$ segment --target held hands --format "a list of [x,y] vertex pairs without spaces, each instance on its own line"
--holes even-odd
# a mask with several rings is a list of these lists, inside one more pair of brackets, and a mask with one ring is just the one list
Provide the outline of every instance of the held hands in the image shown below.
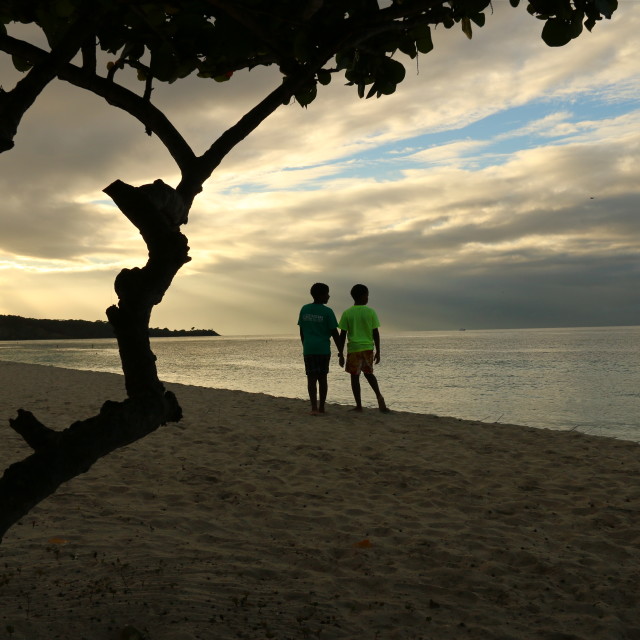
[[[343,368],[344,368],[345,364],[345,358],[343,354],[339,354],[338,358],[339,360],[339,366]],[[374,356],[374,364],[379,364],[380,362],[381,357],[379,352],[376,352]]]

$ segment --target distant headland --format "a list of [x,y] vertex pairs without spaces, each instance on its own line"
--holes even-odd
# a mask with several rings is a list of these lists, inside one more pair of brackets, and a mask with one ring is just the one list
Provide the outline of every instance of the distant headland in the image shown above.
[[[49,340],[114,338],[115,336],[112,325],[105,321],[65,320],[36,319],[10,315],[0,315],[0,340]],[[183,330],[174,330],[155,328],[149,328],[149,337],[157,337],[218,336],[221,335],[212,330],[199,329]]]

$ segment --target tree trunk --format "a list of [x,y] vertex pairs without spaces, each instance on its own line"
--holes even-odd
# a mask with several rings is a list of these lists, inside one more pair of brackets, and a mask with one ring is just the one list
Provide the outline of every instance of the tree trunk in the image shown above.
[[160,181],[138,188],[116,181],[104,190],[133,224],[138,228],[149,249],[149,260],[144,268],[125,269],[116,277],[115,288],[120,303],[107,309],[107,316],[114,328],[118,342],[128,396],[132,398],[149,395],[153,396],[162,395],[164,389],[157,376],[155,355],[151,351],[148,334],[150,317],[154,305],[159,304],[178,270],[189,260],[187,240],[173,220],[186,220],[181,211],[175,212],[181,203],[180,199],[176,200],[173,207],[167,211],[165,193],[171,188]]
[[100,458],[147,435],[168,422],[178,422],[182,416],[182,411],[174,395],[166,390],[159,379],[148,334],[151,311],[161,300],[181,266],[189,261],[187,239],[179,230],[179,225],[186,221],[186,207],[175,191],[160,181],[136,188],[117,180],[104,190],[131,222],[138,228],[149,249],[149,260],[143,268],[124,269],[116,278],[115,287],[120,303],[107,309],[107,317],[114,327],[123,368],[128,399],[123,402],[106,401],[97,416],[73,424],[61,432],[54,431],[39,422],[30,412],[20,409],[10,425],[35,452],[29,457],[8,467],[0,481],[0,542],[8,529],[40,502],[56,491],[61,484],[86,471]]

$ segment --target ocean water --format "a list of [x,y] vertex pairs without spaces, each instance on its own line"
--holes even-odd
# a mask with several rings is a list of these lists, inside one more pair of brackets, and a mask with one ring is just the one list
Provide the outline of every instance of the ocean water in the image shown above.
[[[382,361],[375,369],[381,388],[390,409],[564,430],[574,429],[592,434],[640,441],[640,327],[581,328],[408,332],[382,335]],[[152,347],[157,356],[160,378],[166,381],[207,387],[235,389],[294,398],[306,398],[306,382],[299,338],[292,336],[248,336],[197,338],[161,338],[152,340]],[[78,369],[121,373],[117,348],[114,340],[44,341],[0,342],[0,359]],[[352,404],[348,374],[339,368],[334,356],[329,377],[329,403]],[[376,407],[375,397],[363,379],[363,405]]]

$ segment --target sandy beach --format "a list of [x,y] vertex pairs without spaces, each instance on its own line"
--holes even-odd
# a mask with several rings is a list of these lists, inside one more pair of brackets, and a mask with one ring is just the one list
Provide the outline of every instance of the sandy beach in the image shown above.
[[[0,638],[39,640],[136,640],[322,639],[393,640],[637,640],[640,636],[640,464],[638,444],[581,434],[397,412],[385,415],[371,408],[360,414],[330,403],[326,417],[310,416],[306,402],[257,394],[168,384],[180,400],[186,418],[104,459],[40,505],[8,532],[0,547]],[[0,362],[1,468],[23,458],[31,452],[7,424],[18,408],[28,409],[51,428],[59,429],[96,413],[104,401],[124,398],[122,376]]]

